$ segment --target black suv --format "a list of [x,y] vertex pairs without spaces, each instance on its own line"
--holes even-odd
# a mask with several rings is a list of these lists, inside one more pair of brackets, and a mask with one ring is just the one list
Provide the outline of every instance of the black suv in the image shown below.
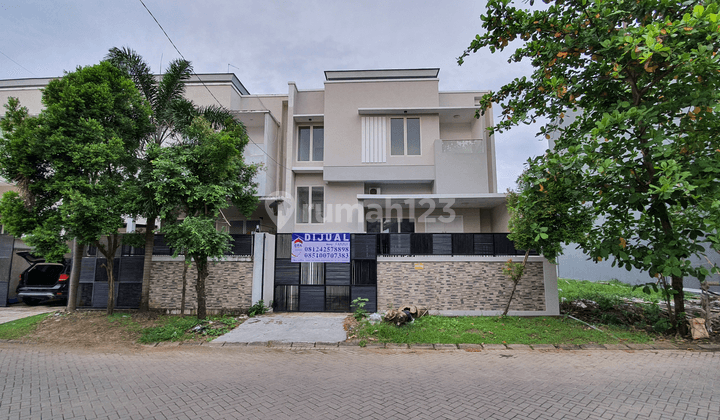
[[15,254],[25,259],[31,266],[23,271],[16,291],[19,298],[28,305],[35,305],[43,302],[68,300],[69,277],[71,266],[71,261],[66,259],[61,263],[46,263],[44,258],[35,256],[26,251],[22,251]]

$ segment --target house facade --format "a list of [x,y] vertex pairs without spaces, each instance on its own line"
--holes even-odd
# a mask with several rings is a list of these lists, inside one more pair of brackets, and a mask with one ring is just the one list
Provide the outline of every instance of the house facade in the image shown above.
[[[306,90],[289,81],[287,93],[251,95],[234,74],[204,74],[193,77],[187,84],[186,96],[199,106],[220,105],[232,111],[238,121],[243,123],[251,140],[245,151],[246,162],[262,165],[257,177],[259,205],[247,218],[231,207],[218,218],[217,226],[235,235],[253,235],[251,255],[235,255],[215,265],[209,280],[209,307],[238,310],[260,299],[273,302],[277,311],[347,311],[355,298],[368,298],[368,309],[381,310],[406,304],[420,305],[448,314],[494,314],[503,310],[513,284],[500,271],[508,259],[521,261],[523,254],[507,238],[508,215],[505,194],[497,191],[494,137],[487,132],[493,121],[491,108],[476,119],[483,91],[440,92],[437,68],[380,70],[326,71],[323,89]],[[558,314],[556,269],[541,256],[530,255],[526,277],[521,283],[510,313],[545,315]],[[349,254],[340,260],[320,257],[299,263],[293,254],[293,240],[304,234],[347,234]],[[179,306],[177,275],[180,262],[166,255],[154,256],[151,304],[159,309],[172,310]],[[0,102],[6,103],[9,96],[17,96],[33,115],[40,112],[40,90],[50,79],[0,80]],[[213,291],[212,278],[218,278],[217,290]]]

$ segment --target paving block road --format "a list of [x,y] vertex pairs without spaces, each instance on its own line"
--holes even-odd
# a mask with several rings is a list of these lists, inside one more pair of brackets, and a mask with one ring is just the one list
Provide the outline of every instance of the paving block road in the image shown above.
[[328,348],[273,348],[258,346],[183,346],[117,350],[47,348],[29,344],[0,343],[0,419],[435,419],[718,419],[720,415],[720,353],[671,350],[628,350],[622,351],[568,350],[403,350],[350,347]]

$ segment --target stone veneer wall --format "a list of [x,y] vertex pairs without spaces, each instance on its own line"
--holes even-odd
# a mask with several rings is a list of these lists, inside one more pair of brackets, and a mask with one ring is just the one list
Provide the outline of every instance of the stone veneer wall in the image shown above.
[[[378,261],[377,274],[377,287],[378,310],[385,310],[390,303],[395,308],[405,304],[422,305],[433,311],[503,311],[512,290],[512,282],[501,272],[504,262],[462,261],[448,261],[436,262],[420,261],[414,262]],[[546,311],[543,262],[527,262],[525,273],[519,284],[509,311]],[[415,263],[422,263],[423,269],[415,269]]]
[[[251,305],[251,296],[253,272],[253,262],[249,259],[245,261],[222,261],[209,263],[209,275],[206,281],[207,307],[208,313],[237,312],[245,312]],[[171,261],[153,261],[150,286],[150,308],[173,312],[179,311],[182,291],[182,276],[184,261],[181,257]],[[195,288],[197,273],[194,262],[187,271],[186,310],[195,310],[197,302]]]

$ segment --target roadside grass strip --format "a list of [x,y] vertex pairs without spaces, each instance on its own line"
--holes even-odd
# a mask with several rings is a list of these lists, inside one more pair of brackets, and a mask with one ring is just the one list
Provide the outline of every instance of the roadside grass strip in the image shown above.
[[479,344],[576,344],[616,344],[621,342],[646,343],[652,341],[656,336],[642,331],[629,331],[623,328],[610,326],[600,326],[601,332],[568,318],[562,317],[459,317],[427,316],[415,320],[415,322],[398,327],[392,324],[380,323],[372,325],[364,320],[357,332],[358,340],[375,341],[386,343]]
[[30,334],[36,330],[40,322],[53,313],[45,313],[43,314],[39,314],[1,324],[0,325],[0,339],[5,340],[15,340],[20,339]]

